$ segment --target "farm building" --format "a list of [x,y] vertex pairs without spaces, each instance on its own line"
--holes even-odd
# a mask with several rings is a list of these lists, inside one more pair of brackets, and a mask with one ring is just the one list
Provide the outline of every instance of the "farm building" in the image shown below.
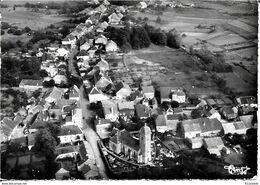
[[22,88],[27,90],[34,91],[38,89],[43,88],[42,81],[43,80],[34,80],[28,79],[24,79],[20,82],[19,87],[20,88]]

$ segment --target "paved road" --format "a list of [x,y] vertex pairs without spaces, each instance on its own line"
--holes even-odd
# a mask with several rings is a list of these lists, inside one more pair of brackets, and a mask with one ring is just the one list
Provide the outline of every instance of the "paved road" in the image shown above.
[[96,162],[98,168],[101,176],[104,179],[108,179],[105,166],[99,150],[97,140],[98,142],[99,138],[94,130],[93,126],[90,120],[91,119],[93,115],[90,110],[87,109],[87,106],[89,103],[85,96],[85,91],[84,93],[83,85],[80,89],[80,104],[81,106],[84,119],[83,118],[84,123],[83,132],[89,143],[92,148]]

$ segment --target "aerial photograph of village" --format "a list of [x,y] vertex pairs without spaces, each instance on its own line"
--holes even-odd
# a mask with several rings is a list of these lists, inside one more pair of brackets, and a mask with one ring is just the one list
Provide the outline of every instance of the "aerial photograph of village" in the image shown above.
[[1,12],[1,126],[1,180],[138,180],[142,179],[155,180],[174,180],[197,179],[211,180],[224,179],[251,179],[257,176],[258,167],[257,158],[257,119],[258,101],[257,96],[258,4],[257,0],[63,0],[4,0],[0,2]]

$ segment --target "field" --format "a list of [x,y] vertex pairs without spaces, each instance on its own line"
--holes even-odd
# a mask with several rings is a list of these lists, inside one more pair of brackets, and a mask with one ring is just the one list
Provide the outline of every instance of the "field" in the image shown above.
[[[150,77],[152,81],[159,86],[179,86],[189,90],[191,87],[202,88],[209,88],[213,90],[217,90],[216,84],[212,81],[209,74],[202,71],[198,68],[197,63],[192,57],[181,49],[177,50],[166,47],[162,47],[156,46],[152,44],[149,48],[136,51],[133,51],[125,57],[125,62],[131,71],[133,71],[134,75],[146,77]],[[202,81],[197,78],[203,75],[208,76],[207,80]]]
[[28,42],[32,37],[33,36],[28,36],[26,33],[21,35],[18,35],[8,34],[6,31],[4,35],[1,35],[1,40],[4,41],[10,41],[15,42],[19,40],[23,42],[24,43]]
[[42,12],[33,12],[23,7],[17,7],[15,11],[10,7],[11,8],[5,8],[1,10],[2,16],[2,22],[7,22],[12,25],[16,26],[20,28],[24,28],[26,26],[30,27],[32,30],[36,30],[40,29],[45,28],[51,24],[53,24],[64,20],[68,18],[64,17],[52,14],[48,15]]

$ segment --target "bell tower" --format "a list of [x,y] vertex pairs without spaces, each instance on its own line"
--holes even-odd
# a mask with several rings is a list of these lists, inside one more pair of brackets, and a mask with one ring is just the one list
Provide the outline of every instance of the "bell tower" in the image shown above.
[[145,123],[144,127],[141,128],[139,132],[140,136],[140,141],[139,139],[140,144],[141,154],[140,152],[141,156],[141,159],[142,163],[149,163],[147,162],[151,161],[151,130]]

